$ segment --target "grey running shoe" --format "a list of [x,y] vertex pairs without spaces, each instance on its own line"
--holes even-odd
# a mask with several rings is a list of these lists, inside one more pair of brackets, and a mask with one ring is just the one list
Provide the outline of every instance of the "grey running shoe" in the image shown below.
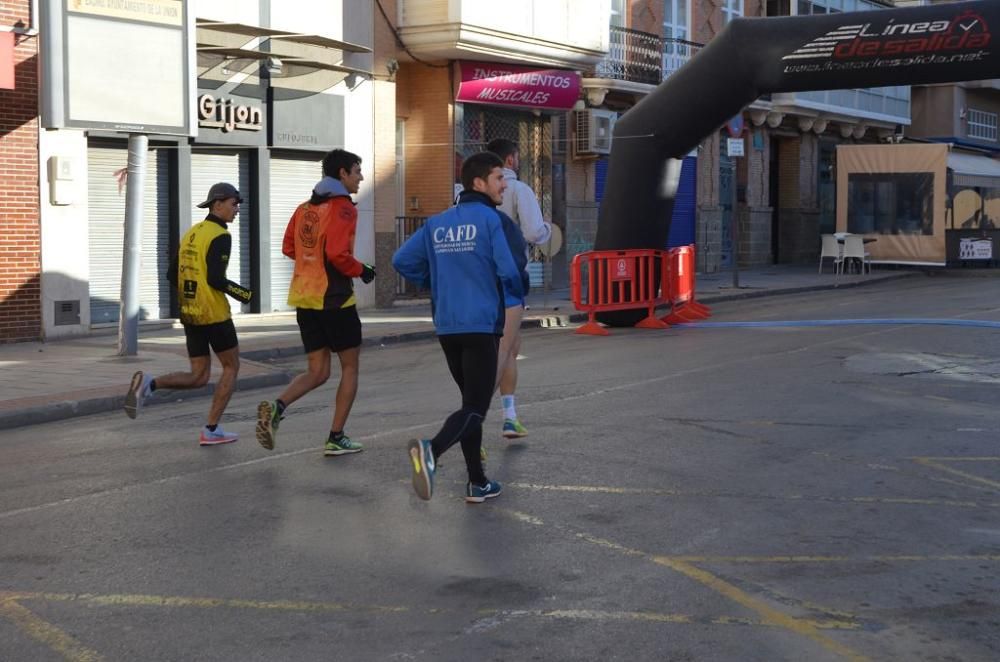
[[136,419],[145,399],[149,394],[149,385],[152,379],[146,377],[142,371],[136,371],[132,378],[127,392],[125,397],[124,410],[127,416],[132,419]]

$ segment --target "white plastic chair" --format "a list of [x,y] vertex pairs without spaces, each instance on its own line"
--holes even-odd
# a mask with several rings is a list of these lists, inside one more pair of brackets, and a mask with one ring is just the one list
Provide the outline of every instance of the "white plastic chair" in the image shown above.
[[[861,265],[861,273],[864,274],[866,265],[870,274],[871,269],[869,254],[865,252],[863,240],[863,237],[859,235],[850,235],[845,237],[842,256],[842,261],[845,262],[849,259],[856,259],[860,261]],[[843,262],[840,267],[843,269]]]
[[823,259],[827,257],[832,258],[835,272],[838,273],[842,265],[843,258],[842,253],[842,247],[833,234],[823,234],[821,237],[821,253],[819,263],[819,269],[818,273],[822,273]]

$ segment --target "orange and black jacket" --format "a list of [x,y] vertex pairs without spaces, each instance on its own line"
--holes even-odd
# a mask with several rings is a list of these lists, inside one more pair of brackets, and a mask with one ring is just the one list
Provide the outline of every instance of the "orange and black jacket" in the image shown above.
[[358,214],[354,203],[339,181],[324,178],[309,201],[299,205],[287,226],[283,241],[283,254],[296,261],[288,297],[288,305],[311,310],[344,308],[355,305],[352,278],[362,276],[364,266],[353,254]]

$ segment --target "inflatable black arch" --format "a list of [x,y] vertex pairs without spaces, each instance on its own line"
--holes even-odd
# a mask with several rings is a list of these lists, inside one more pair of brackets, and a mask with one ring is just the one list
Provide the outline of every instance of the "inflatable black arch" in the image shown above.
[[[614,130],[604,197],[599,212],[595,250],[666,247],[681,158],[754,100],[767,93],[921,84],[1000,78],[1000,56],[994,48],[991,26],[1000,28],[1000,0],[978,0],[941,5],[812,16],[736,19],[693,58],[619,119]],[[632,320],[628,310],[619,316],[612,313],[606,321],[628,324]]]

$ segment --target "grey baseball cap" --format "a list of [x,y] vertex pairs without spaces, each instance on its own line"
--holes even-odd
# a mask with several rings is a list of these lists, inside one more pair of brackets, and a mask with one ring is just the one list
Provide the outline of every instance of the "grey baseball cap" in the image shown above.
[[206,200],[196,206],[199,208],[209,208],[213,202],[219,200],[224,200],[230,198],[236,198],[238,202],[242,203],[242,199],[238,190],[232,185],[226,182],[220,182],[211,186]]

